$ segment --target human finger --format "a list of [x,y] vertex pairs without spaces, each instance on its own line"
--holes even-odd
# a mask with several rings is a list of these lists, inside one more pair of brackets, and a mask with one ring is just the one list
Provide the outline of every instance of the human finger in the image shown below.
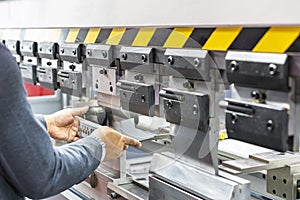
[[129,145],[135,147],[140,148],[142,145],[139,141],[130,137],[124,136],[123,135],[124,139],[125,145]]
[[83,107],[73,108],[72,111],[71,110],[73,116],[76,116],[84,114],[89,110],[89,106],[85,106]]

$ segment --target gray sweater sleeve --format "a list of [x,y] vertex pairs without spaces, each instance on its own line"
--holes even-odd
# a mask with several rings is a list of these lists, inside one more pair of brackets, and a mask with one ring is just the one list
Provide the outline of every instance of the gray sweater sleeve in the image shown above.
[[7,182],[21,195],[33,198],[42,198],[56,194],[68,188],[84,179],[99,165],[101,156],[102,148],[100,140],[92,137],[88,137],[61,147],[53,147],[51,143],[50,138],[44,126],[35,119],[30,106],[27,100],[20,73],[16,62],[8,50],[0,43],[0,133],[1,137],[0,142],[0,165],[2,170],[2,174]]

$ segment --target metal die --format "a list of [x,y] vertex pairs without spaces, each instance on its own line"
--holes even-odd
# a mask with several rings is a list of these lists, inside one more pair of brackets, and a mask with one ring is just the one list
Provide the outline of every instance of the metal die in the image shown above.
[[149,47],[122,47],[120,51],[120,60],[122,68],[127,69],[141,65],[149,65],[153,66],[153,49]]
[[[171,69],[166,69],[166,71],[170,71],[170,75],[178,76],[179,73],[181,77],[188,79],[202,80],[209,81],[210,79],[210,68],[212,63],[210,57],[208,53],[208,51],[204,50],[182,49],[166,49],[165,53],[164,54],[164,62],[165,66],[171,67]],[[172,72],[173,71],[171,70],[174,70],[178,73]]]
[[116,69],[110,68],[103,68],[95,66],[92,66],[93,80],[93,90],[97,92],[103,93],[111,95],[115,95],[117,94],[116,92],[117,74]]
[[287,54],[256,53],[248,52],[235,52],[229,51],[225,57],[226,61],[226,72],[229,82],[234,83],[240,86],[274,90],[284,91],[288,91],[289,87],[288,82],[288,75],[289,71],[288,69]]
[[120,99],[121,107],[125,110],[126,110],[137,113],[150,116],[153,116],[154,112],[155,98],[155,93],[153,84],[139,83],[122,80],[120,80],[117,84],[118,89],[119,87],[120,95]]
[[227,133],[230,138],[239,140],[280,151],[288,151],[288,146],[287,142],[288,140],[288,112],[285,107],[275,106],[266,104],[256,103],[232,99],[225,99],[228,103],[225,111],[226,115],[225,117]]
[[177,90],[169,88],[165,88],[158,93],[162,99],[163,97],[163,103],[165,115],[166,120],[171,123],[200,130],[207,133],[209,126],[209,97],[207,94],[203,94],[195,92],[189,92]]

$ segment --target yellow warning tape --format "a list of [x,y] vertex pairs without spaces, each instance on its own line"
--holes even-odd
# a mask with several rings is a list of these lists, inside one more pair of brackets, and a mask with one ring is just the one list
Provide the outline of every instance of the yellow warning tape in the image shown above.
[[195,28],[174,28],[174,29],[167,39],[163,46],[165,48],[182,48],[190,36],[194,29]]
[[113,28],[113,29],[106,42],[106,44],[114,45],[118,45],[120,42],[126,30],[126,28]]
[[226,51],[238,35],[242,29],[242,27],[223,27],[221,28],[216,28],[216,29],[209,38],[206,42],[203,47],[203,49],[210,50],[217,50]]
[[132,46],[147,46],[150,41],[156,30],[156,28],[141,28],[137,34],[132,44]]
[[97,38],[99,34],[101,29],[99,28],[90,28],[84,41],[85,44],[89,43],[92,44],[90,43],[95,43]]
[[271,27],[264,35],[256,45],[253,49],[252,51],[257,52],[267,52],[284,53],[292,44],[297,38],[299,35],[300,31],[300,27]]
[[79,28],[73,28],[75,29],[70,29],[70,30],[67,37],[65,41],[67,43],[72,43],[76,42],[77,37],[80,30]]

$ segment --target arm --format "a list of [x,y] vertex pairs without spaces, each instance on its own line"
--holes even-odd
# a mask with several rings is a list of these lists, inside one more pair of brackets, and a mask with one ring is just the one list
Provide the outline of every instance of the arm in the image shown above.
[[[90,174],[99,164],[99,157],[101,157],[102,148],[100,141],[92,137],[88,137],[77,142],[57,148],[53,147],[47,132],[44,126],[36,120],[26,99],[26,93],[23,86],[21,75],[16,62],[7,49],[0,45],[0,132],[1,136],[0,145],[0,164],[3,169],[6,178],[15,188],[20,194],[33,198],[43,198],[60,192],[68,188],[82,180]],[[98,153],[98,159],[92,154],[91,150]]]

